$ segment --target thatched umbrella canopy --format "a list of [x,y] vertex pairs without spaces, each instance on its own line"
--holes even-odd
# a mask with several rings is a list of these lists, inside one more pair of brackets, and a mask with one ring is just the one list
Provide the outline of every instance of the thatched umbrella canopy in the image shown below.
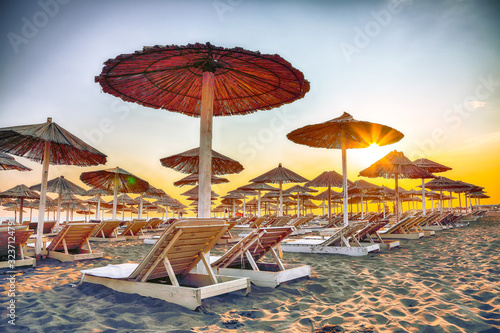
[[[199,174],[197,173],[193,173],[173,183],[175,187],[176,186],[180,186],[179,187],[187,185],[197,185],[199,181]],[[229,181],[228,179],[220,177],[218,177],[213,174],[212,173],[211,180],[211,184],[217,184],[228,183]]]
[[363,220],[364,216],[364,209],[363,205],[364,201],[364,194],[370,191],[376,190],[380,187],[376,185],[371,183],[364,180],[356,180],[352,185],[348,186],[348,189],[349,193],[356,193],[360,194],[361,210],[361,217]]
[[268,110],[294,101],[303,97],[309,90],[309,83],[304,78],[303,74],[278,55],[268,55],[239,48],[226,48],[213,46],[209,43],[203,44],[198,43],[181,46],[176,45],[147,47],[132,54],[123,54],[107,61],[100,75],[95,78],[104,91],[130,102],[136,102],[145,106],[177,112],[201,118],[200,135],[200,198],[200,217],[210,218],[210,207],[208,198],[210,194],[212,133],[212,116],[226,116],[251,113],[260,110]]
[[243,216],[247,215],[246,214],[246,196],[254,196],[258,194],[258,192],[253,190],[238,188],[235,190],[229,191],[228,194],[233,194],[241,196],[241,197],[243,201]]
[[156,188],[150,184],[145,192],[141,192],[139,197],[137,198],[136,199],[138,205],[139,203],[138,218],[142,219],[144,202],[144,198],[157,199],[159,199],[165,196],[166,194],[163,190]]
[[366,148],[373,144],[381,146],[391,144],[400,141],[404,135],[400,132],[388,126],[369,122],[356,120],[349,114],[344,112],[342,116],[333,119],[323,123],[306,126],[295,130],[287,134],[287,138],[296,143],[318,148],[337,149],[342,149],[342,168],[343,180],[344,202],[344,225],[348,225],[348,212],[347,208],[348,194],[346,154],[346,149],[361,148]]
[[[95,204],[94,203],[98,206],[96,208],[95,219],[98,220],[100,219],[101,204],[105,203],[102,199],[101,201],[101,196],[104,196],[113,195],[113,193],[106,190],[102,188],[96,187],[94,187],[90,189],[83,195],[86,196],[95,196],[96,200],[96,201],[91,204]],[[106,208],[111,208],[109,207],[103,207]]]
[[402,152],[392,151],[381,159],[366,169],[361,171],[358,175],[373,178],[379,177],[388,178],[395,178],[396,200],[396,217],[398,223],[399,221],[399,193],[398,178],[409,178],[413,179],[424,178],[435,178],[437,177],[412,163]]
[[[186,196],[194,197],[198,198],[199,191],[198,190],[198,186],[196,186],[183,193],[181,193],[181,195]],[[211,196],[212,198],[216,198],[220,196],[212,190],[211,191]]]
[[250,182],[263,183],[279,183],[280,212],[280,216],[284,215],[283,214],[282,189],[282,183],[303,183],[309,180],[288,169],[284,167],[279,163],[278,167],[271,170],[255,178],[250,180]]
[[[453,169],[451,168],[431,160],[425,158],[421,158],[414,161],[413,162],[414,164],[431,173],[439,173],[451,170]],[[422,196],[423,216],[426,216],[425,193],[425,180],[426,179],[422,178]]]
[[[161,164],[165,167],[171,168],[177,171],[188,174],[199,173],[200,159],[200,148],[195,148],[184,152],[160,159]],[[211,150],[212,157],[211,160],[211,175],[220,175],[240,173],[244,168],[240,163],[228,157],[213,150]]]
[[317,190],[310,188],[306,186],[295,185],[286,190],[285,193],[295,194],[296,195],[297,205],[297,216],[300,216],[300,195],[307,193],[313,193],[318,192]]
[[0,128],[0,150],[9,153],[19,156],[25,157],[38,162],[43,162],[39,213],[37,233],[37,239],[35,251],[37,259],[41,258],[41,251],[43,232],[44,215],[46,199],[46,188],[48,177],[48,172],[49,164],[60,165],[92,166],[106,163],[106,155],[98,151],[55,123],[52,122],[52,118],[47,118],[47,122],[41,124]]
[[245,185],[238,188],[238,189],[247,190],[254,190],[258,192],[258,211],[257,213],[259,218],[261,215],[261,192],[264,191],[273,191],[278,190],[278,189],[269,185],[265,183],[251,183],[246,185]]
[[27,171],[31,171],[32,169],[27,167],[16,161],[15,160],[14,158],[9,155],[2,152],[0,152],[0,170],[10,170]]
[[115,168],[89,172],[85,172],[80,175],[80,180],[89,186],[102,188],[113,193],[113,219],[116,219],[116,209],[118,192],[127,193],[138,193],[145,192],[149,187],[149,183],[123,169],[117,167]]
[[18,198],[20,199],[19,210],[20,208],[19,221],[21,225],[23,223],[22,218],[24,199],[38,199],[41,197],[38,193],[34,191],[29,189],[26,185],[22,184],[23,185],[18,185],[8,190],[1,192],[0,193],[0,197],[3,198]]
[[[58,203],[56,224],[55,226],[56,230],[59,230],[60,218],[61,207],[62,201],[62,196],[65,194],[73,194],[85,196],[88,192],[86,190],[72,182],[66,179],[64,176],[60,176],[51,180],[47,182],[47,187],[46,191],[52,193],[58,194]],[[41,191],[42,184],[38,184],[30,187],[31,190]]]
[[[332,219],[331,214],[331,195],[332,192],[331,187],[343,187],[343,177],[338,172],[331,170],[333,171],[326,171],[321,174],[312,180],[306,183],[304,186],[311,187],[326,187],[328,188],[327,192],[331,194],[327,197],[329,207],[328,209],[329,221],[330,224]],[[350,185],[352,182],[346,178],[347,183]]]

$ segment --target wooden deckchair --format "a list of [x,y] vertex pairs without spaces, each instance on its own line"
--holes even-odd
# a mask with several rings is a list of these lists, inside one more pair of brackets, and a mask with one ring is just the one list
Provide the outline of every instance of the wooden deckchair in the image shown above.
[[89,223],[72,223],[70,224],[66,224],[63,228],[51,241],[49,245],[47,245],[48,257],[63,261],[72,261],[100,258],[104,257],[104,253],[99,251],[92,251],[89,240],[90,236],[94,231],[97,225]]
[[[52,228],[55,226],[56,222],[57,221],[45,221],[43,227],[43,234],[49,234],[52,232]],[[38,225],[38,222],[30,222],[29,225],[29,229],[33,230],[33,231],[36,235],[37,231]]]
[[[282,283],[304,277],[309,277],[311,273],[310,265],[299,265],[283,264],[275,250],[279,243],[294,231],[294,227],[285,226],[281,227],[262,228],[253,231],[247,235],[221,257],[212,263],[212,267],[216,269],[218,273],[225,275],[246,277],[250,278],[251,282],[258,286],[269,287],[276,287]],[[257,262],[269,252],[274,259],[274,263],[263,263]]]
[[25,248],[28,240],[33,231],[24,226],[4,226],[0,227],[0,268],[8,268],[12,270],[18,267],[25,266],[31,266],[35,267],[36,263],[36,259],[25,256]]
[[377,220],[379,221],[370,222],[366,224],[363,228],[356,232],[354,236],[359,242],[367,241],[373,244],[378,243],[381,250],[388,250],[400,246],[400,242],[396,240],[384,240],[379,236],[378,231],[384,227],[388,222],[387,220]]
[[89,240],[92,241],[125,241],[127,238],[118,236],[117,228],[118,228],[122,220],[103,220],[98,224]]
[[156,230],[162,221],[161,219],[157,218],[151,218],[148,222],[144,229],[149,230]]
[[[320,237],[308,237],[292,240],[285,240],[281,245],[283,252],[298,252],[311,253],[334,254],[341,254],[353,256],[359,256],[366,255],[370,252],[380,251],[379,244],[360,244],[354,236],[357,231],[363,228],[365,224],[364,222],[352,222],[342,228],[332,229],[332,233],[329,238],[323,239]],[[349,241],[352,239],[354,244]]]
[[238,223],[238,221],[228,221],[227,223],[229,224],[227,232],[224,234],[218,242],[217,244],[222,244],[235,243],[241,240],[241,237],[238,237],[232,233],[231,234],[231,229],[235,227]]
[[[227,231],[228,225],[225,221],[217,219],[191,219],[187,220],[179,220],[168,227],[139,264],[129,264],[115,265],[80,271],[84,274],[83,281],[103,285],[120,292],[137,294],[157,298],[186,307],[193,310],[200,306],[202,299],[240,290],[246,295],[250,290],[250,280],[246,278],[238,278],[219,275],[215,275],[211,269],[207,254],[223,234]],[[189,272],[202,260],[208,274],[197,274]]]
[[143,232],[143,228],[148,224],[148,221],[144,219],[134,219],[126,224],[125,229],[118,235],[121,236],[125,236],[127,240],[133,240],[146,238],[148,236],[145,236]]
[[387,228],[379,230],[379,234],[382,239],[418,239],[425,236],[423,232],[410,232],[405,230],[405,226],[411,222],[414,217],[408,216],[405,218],[401,219],[398,223],[394,223]]

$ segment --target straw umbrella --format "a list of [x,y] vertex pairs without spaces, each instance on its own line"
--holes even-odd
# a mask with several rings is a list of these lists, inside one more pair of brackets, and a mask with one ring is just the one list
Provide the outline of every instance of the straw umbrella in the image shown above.
[[283,202],[282,183],[303,183],[309,180],[288,169],[284,167],[279,163],[278,167],[271,170],[255,178],[250,180],[250,182],[273,183],[278,183],[279,185],[280,213],[279,211],[280,216],[283,216]]
[[257,192],[253,190],[252,190],[237,188],[236,190],[228,191],[228,194],[235,194],[241,196],[241,198],[243,201],[243,216],[247,215],[246,214],[246,196],[252,196],[257,195]]
[[41,250],[42,242],[46,192],[49,164],[60,165],[93,166],[106,163],[106,155],[98,151],[58,125],[52,122],[52,118],[47,118],[47,122],[41,124],[0,128],[0,150],[9,153],[43,163],[42,175],[37,237],[35,252],[37,259],[41,258]]
[[[439,173],[451,170],[453,169],[450,167],[445,166],[441,164],[425,158],[421,158],[414,161],[412,162],[416,165],[431,173]],[[425,195],[425,179],[422,179],[422,194],[423,216],[426,216]]]
[[[95,219],[98,220],[100,219],[100,214],[101,206],[104,202],[105,201],[101,200],[101,196],[113,195],[112,194],[112,193],[104,189],[96,187],[90,189],[82,196],[95,196],[95,201],[92,201],[88,200],[89,203],[93,204],[95,203],[97,207],[96,206],[96,210]],[[109,207],[104,207],[107,208],[111,208]]]
[[365,193],[371,190],[375,190],[379,188],[380,187],[376,185],[371,183],[364,180],[356,180],[352,185],[348,187],[349,193],[359,193],[360,195],[361,207],[361,217],[363,220],[364,216],[364,208],[363,210],[364,197],[363,197]]
[[295,185],[285,191],[285,193],[293,194],[295,193],[297,197],[297,216],[300,216],[300,201],[299,203],[300,196],[306,193],[315,193],[319,191],[310,188],[306,186]]
[[16,161],[15,160],[14,158],[9,155],[2,152],[0,152],[0,170],[12,170],[25,171],[29,171],[33,170],[23,165]]
[[314,147],[333,149],[342,149],[342,167],[343,181],[344,203],[344,225],[348,225],[348,215],[347,211],[348,197],[346,154],[346,149],[359,148],[366,148],[373,144],[381,146],[391,144],[400,141],[404,135],[400,132],[392,128],[387,126],[369,122],[356,120],[349,114],[345,112],[342,116],[323,123],[306,126],[295,130],[287,134],[287,138],[296,143]]
[[201,118],[200,129],[200,217],[210,217],[210,195],[212,131],[212,116],[226,116],[240,114],[247,114],[260,110],[268,110],[294,101],[303,97],[309,90],[309,83],[304,78],[303,74],[278,55],[267,55],[238,48],[231,49],[213,46],[209,43],[203,44],[196,44],[147,47],[132,54],[123,54],[106,62],[101,74],[95,80],[102,86],[103,91],[130,102],[136,102],[145,106],[177,112]]
[[[305,186],[310,187],[328,187],[328,202],[329,208],[328,207],[329,220],[330,224],[332,220],[331,213],[331,201],[332,197],[331,196],[332,192],[331,187],[343,187],[344,181],[343,177],[338,173],[334,171],[326,171],[321,174],[312,180],[306,183]],[[345,181],[349,184],[353,183],[345,177]],[[344,205],[344,209],[346,209],[347,205]]]
[[246,185],[245,185],[238,188],[238,189],[247,190],[254,190],[258,192],[258,198],[257,202],[258,210],[258,217],[262,216],[261,215],[261,192],[264,191],[277,191],[278,189],[269,185],[265,183],[251,183]]
[[80,180],[84,183],[90,186],[102,188],[109,192],[113,191],[113,214],[112,218],[116,219],[117,200],[118,192],[125,193],[140,193],[145,191],[149,188],[149,183],[145,181],[125,170],[118,167],[115,168],[89,172],[85,172],[80,175]]
[[5,198],[18,198],[20,199],[20,203],[19,207],[20,211],[19,216],[20,223],[22,224],[22,219],[23,207],[24,199],[39,199],[40,195],[37,193],[29,189],[26,185],[22,184],[23,185],[18,185],[8,190],[4,191],[0,193],[0,197]]
[[394,178],[395,180],[396,217],[397,222],[399,222],[400,213],[399,210],[399,191],[398,178],[409,178],[413,179],[424,178],[435,178],[437,177],[412,163],[402,152],[392,151],[381,159],[359,173],[359,176],[374,178],[378,177],[389,178]]
[[[58,198],[57,217],[56,221],[55,230],[59,230],[60,220],[61,204],[62,196],[66,194],[86,195],[87,191],[74,183],[68,180],[64,176],[60,176],[51,180],[47,182],[47,187],[46,191],[50,193],[54,193],[58,194]],[[41,191],[41,184],[37,184],[30,187],[31,190]]]

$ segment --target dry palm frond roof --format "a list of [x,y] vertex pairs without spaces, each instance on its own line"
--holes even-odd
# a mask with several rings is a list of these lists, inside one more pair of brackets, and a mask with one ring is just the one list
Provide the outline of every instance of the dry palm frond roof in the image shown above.
[[[335,171],[326,171],[321,174],[312,180],[306,183],[304,186],[311,187],[343,187],[343,179],[342,175],[341,175]],[[347,180],[348,185],[352,184],[351,180]]]
[[113,192],[115,184],[115,174],[118,178],[118,192],[127,193],[141,193],[146,191],[149,187],[149,183],[123,169],[117,167],[115,168],[89,172],[85,172],[80,175],[80,180],[87,185],[94,187],[102,188],[109,192]]
[[27,158],[39,162],[43,161],[45,142],[50,142],[50,164],[61,165],[92,166],[106,163],[106,155],[100,152],[55,123],[54,124],[49,117],[49,121],[40,124],[0,128],[0,150],[9,153]]
[[[47,192],[54,193],[63,194],[67,194],[86,195],[87,191],[79,186],[68,180],[64,176],[60,176],[51,180],[47,182]],[[37,184],[30,187],[31,190],[41,191],[41,184]]]
[[147,107],[172,111],[196,117],[200,115],[200,103],[202,92],[203,71],[212,71],[215,77],[213,111],[213,116],[226,116],[251,113],[260,110],[268,110],[294,101],[303,97],[309,90],[310,86],[302,73],[278,55],[270,55],[249,51],[239,47],[233,48],[216,47],[209,43],[203,44],[198,43],[181,46],[174,45],[146,47],[132,54],[122,54],[105,62],[101,74],[95,78],[105,92],[129,102],[135,102]]
[[40,195],[36,192],[32,190],[29,189],[26,185],[22,184],[14,187],[8,190],[4,191],[0,193],[0,197],[7,198],[20,198],[35,199],[39,199]]
[[27,171],[31,171],[32,169],[25,166],[18,162],[11,156],[5,153],[1,152],[0,153],[0,170],[10,170]]
[[412,162],[416,165],[422,168],[431,173],[438,173],[448,171],[453,169],[450,167],[445,166],[441,164],[425,158],[421,158],[414,161]]
[[281,162],[278,167],[271,170],[255,178],[250,180],[250,182],[275,183],[303,183],[309,180],[288,169],[282,166]]
[[[179,187],[187,185],[194,185],[198,184],[199,180],[199,176],[198,172],[193,174],[189,175],[173,183],[175,187],[176,186],[180,186]],[[215,184],[228,183],[229,181],[228,179],[220,177],[213,175],[211,175],[211,185]]]
[[[400,141],[404,136],[402,133],[388,126],[383,125],[366,121],[360,121],[356,120],[349,114],[345,112],[342,116],[322,123],[304,126],[287,134],[287,138],[296,143],[314,147],[332,149],[341,149],[343,141],[347,149],[368,147],[372,144],[376,144],[380,146],[391,144]],[[342,133],[344,133],[344,139],[342,139]]]
[[[198,147],[184,152],[160,159],[161,164],[165,167],[171,168],[177,171],[184,173],[191,174],[199,172],[199,154],[200,148]],[[212,175],[221,175],[239,173],[244,169],[240,163],[224,155],[212,150]]]
[[414,164],[401,152],[396,151],[392,151],[381,159],[366,169],[361,171],[358,175],[373,178],[379,177],[388,178],[395,178],[396,173],[399,178],[409,178],[413,179],[424,178],[435,178],[437,177]]

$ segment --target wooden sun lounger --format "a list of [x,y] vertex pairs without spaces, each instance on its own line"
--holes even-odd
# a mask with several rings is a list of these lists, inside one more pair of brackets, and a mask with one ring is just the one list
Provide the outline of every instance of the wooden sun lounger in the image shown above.
[[121,236],[125,236],[127,240],[131,240],[142,239],[146,238],[148,236],[145,236],[143,232],[143,228],[148,224],[148,221],[140,219],[136,219],[127,223],[124,230],[118,235]]
[[[282,242],[281,247],[284,252],[300,252],[307,253],[330,254],[341,254],[353,256],[361,256],[366,255],[370,252],[380,251],[379,244],[360,244],[354,236],[357,231],[363,228],[366,223],[360,222],[351,222],[346,226],[334,230],[330,237],[326,239],[322,239],[321,237],[307,237],[294,240],[286,240]],[[354,242],[354,245],[350,243],[351,238]]]
[[[53,231],[52,230],[56,223],[56,221],[44,221],[43,230],[43,234],[49,234]],[[33,230],[34,234],[37,234],[38,222],[30,222],[29,225],[29,229]]]
[[[188,220],[179,220],[168,227],[139,264],[129,264],[115,265],[80,271],[84,274],[83,281],[103,285],[120,292],[129,293],[135,293],[144,296],[157,298],[186,307],[193,310],[200,306],[203,299],[240,290],[246,295],[250,290],[250,279],[215,275],[211,269],[207,254],[223,234],[227,231],[228,225],[225,221],[216,219],[190,219]],[[189,273],[201,260],[208,274]]]
[[143,228],[145,229],[154,231],[158,228],[162,221],[161,219],[157,218],[151,218],[148,222],[148,224]]
[[12,270],[24,266],[36,266],[36,259],[24,255],[25,247],[30,236],[33,232],[33,230],[28,230],[26,226],[2,226],[0,229],[0,268],[8,268]]
[[234,227],[232,228],[236,231],[248,231],[252,229],[259,228],[263,224],[266,219],[267,218],[263,216],[255,219],[254,221],[247,225],[237,225]]
[[[216,269],[218,273],[231,276],[246,277],[250,278],[251,282],[258,286],[267,287],[276,287],[282,283],[301,278],[310,276],[311,272],[310,266],[306,265],[301,265],[283,264],[275,249],[287,236],[291,234],[294,228],[286,226],[287,227],[273,227],[254,230],[246,236],[232,248],[221,257],[212,263],[212,267]],[[268,253],[271,253],[274,263],[265,263],[257,262]]]
[[373,244],[378,243],[381,250],[388,250],[400,246],[400,242],[396,240],[384,240],[379,236],[378,231],[384,227],[388,222],[387,220],[380,220],[378,221],[370,222],[366,224],[363,228],[356,232],[354,236],[359,242],[367,241]]
[[418,239],[424,237],[424,232],[409,232],[405,230],[405,226],[412,221],[412,217],[407,217],[400,220],[399,223],[395,223],[385,230],[381,229],[379,232],[380,237],[383,239]]
[[238,221],[228,221],[227,223],[229,224],[227,232],[225,233],[217,243],[218,244],[222,244],[235,243],[241,240],[241,237],[238,237],[231,233],[231,229],[234,227],[238,224]]
[[125,241],[127,238],[118,236],[117,228],[118,228],[122,220],[103,220],[98,224],[89,240],[92,241],[102,241],[100,242],[107,241],[107,242],[114,241]]
[[97,225],[89,223],[72,223],[70,224],[66,224],[63,228],[51,241],[47,247],[48,257],[63,261],[71,261],[101,258],[104,256],[104,252],[94,251],[92,250],[90,244],[89,239]]

